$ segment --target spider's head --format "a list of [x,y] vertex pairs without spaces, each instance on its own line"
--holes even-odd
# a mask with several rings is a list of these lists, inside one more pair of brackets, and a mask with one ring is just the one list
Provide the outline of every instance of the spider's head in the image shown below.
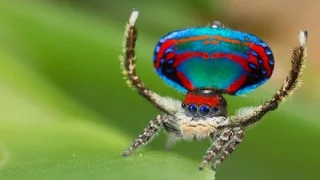
[[188,92],[183,102],[182,101],[182,106],[185,110],[186,115],[194,117],[195,119],[200,118],[213,117],[222,116],[227,117],[227,103],[225,99],[221,94],[211,90],[210,90],[197,89],[192,91]]

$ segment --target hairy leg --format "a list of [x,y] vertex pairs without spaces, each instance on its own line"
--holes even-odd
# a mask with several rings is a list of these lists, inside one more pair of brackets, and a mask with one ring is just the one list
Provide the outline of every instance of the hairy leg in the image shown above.
[[[135,23],[138,17],[138,10],[133,10],[128,23],[126,26],[124,37],[124,47],[123,51],[124,55],[120,57],[121,59],[121,66],[123,70],[122,72],[127,80],[128,87],[132,87],[137,90],[140,95],[145,98],[159,109],[164,112],[168,114],[173,114],[177,111],[177,107],[180,107],[181,103],[182,102],[167,97],[163,97],[159,95],[145,87],[145,86],[142,82],[139,77],[136,73],[135,52],[135,46],[137,38],[138,33],[136,28]],[[178,104],[178,106],[175,105]]]
[[237,127],[232,129],[233,133],[233,134],[229,141],[222,150],[221,153],[212,165],[211,167],[213,170],[217,170],[215,169],[235,150],[236,146],[240,144],[241,143],[245,133],[243,129],[239,127]]
[[139,137],[135,139],[131,146],[127,148],[123,154],[124,157],[128,156],[136,149],[141,145],[144,145],[151,141],[152,139],[163,126],[163,123],[166,117],[158,115],[155,119],[150,121],[149,125],[144,129],[143,133],[138,136]]
[[224,146],[230,139],[232,137],[233,133],[231,128],[225,128],[219,133],[214,135],[213,139],[213,143],[212,145],[207,151],[204,157],[203,156],[203,160],[201,163],[199,167],[199,170],[203,170],[204,168],[208,163],[208,162],[212,161]]
[[[259,106],[242,109],[239,110],[236,116],[232,116],[230,125],[225,125],[231,127],[240,126],[245,127],[250,125],[261,119],[267,112],[271,111],[276,109],[280,103],[285,101],[289,97],[293,94],[294,91],[298,88],[301,83],[301,79],[302,73],[306,59],[307,55],[307,31],[300,31],[299,37],[300,45],[294,48],[292,56],[291,63],[292,67],[282,86],[276,93],[272,99]],[[220,127],[223,128],[223,126]]]

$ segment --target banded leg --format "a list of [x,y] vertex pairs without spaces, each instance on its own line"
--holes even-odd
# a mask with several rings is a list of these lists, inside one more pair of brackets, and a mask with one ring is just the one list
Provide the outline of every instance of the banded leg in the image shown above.
[[220,151],[223,147],[230,139],[233,134],[232,130],[229,128],[225,128],[222,132],[218,134],[213,138],[213,142],[212,146],[208,149],[199,167],[199,170],[203,170],[204,168],[208,163],[209,162],[215,158],[215,157]]
[[232,129],[233,133],[233,134],[230,140],[225,146],[222,150],[221,154],[220,155],[215,162],[211,165],[212,170],[216,170],[217,167],[235,150],[236,146],[240,144],[241,143],[245,133],[243,129],[239,127]]
[[141,96],[145,98],[159,109],[164,112],[171,115],[175,113],[176,108],[175,103],[169,103],[172,101],[176,101],[179,105],[176,107],[180,107],[181,102],[176,100],[170,98],[162,97],[154,92],[145,87],[145,86],[140,79],[136,73],[135,54],[135,46],[137,38],[138,33],[136,28],[135,23],[138,17],[138,10],[133,10],[129,19],[129,21],[126,27],[124,37],[124,47],[123,51],[124,55],[120,57],[121,61],[121,68],[123,69],[122,73],[125,75],[125,79],[127,79],[127,83],[129,87],[134,87],[138,92]]
[[228,127],[235,127],[240,126],[245,127],[250,125],[261,119],[267,112],[271,111],[276,109],[280,103],[285,101],[289,97],[291,96],[296,89],[300,86],[302,73],[306,59],[307,55],[307,31],[300,31],[299,37],[300,45],[294,48],[292,56],[291,63],[292,67],[281,88],[275,94],[272,99],[259,106],[250,108],[242,109],[242,111],[238,113],[238,115],[232,117],[231,120],[232,123],[229,124]]
[[144,145],[151,141],[151,140],[162,127],[165,117],[163,116],[158,115],[154,120],[150,121],[149,126],[144,129],[143,133],[138,136],[138,138],[136,138],[131,146],[127,148],[123,154],[124,157],[128,156],[136,149],[141,145]]

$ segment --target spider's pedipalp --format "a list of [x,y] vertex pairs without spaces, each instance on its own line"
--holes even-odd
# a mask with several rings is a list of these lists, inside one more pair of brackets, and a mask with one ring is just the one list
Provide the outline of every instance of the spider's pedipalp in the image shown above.
[[255,107],[246,108],[246,110],[235,116],[231,117],[231,122],[228,126],[232,127],[236,126],[240,126],[245,127],[251,125],[259,120],[268,112],[276,109],[281,102],[283,102],[292,95],[295,90],[302,84],[301,79],[302,73],[306,59],[307,55],[307,31],[300,31],[299,36],[299,46],[294,48],[291,60],[291,69],[283,84],[279,90],[275,94],[272,99],[266,102],[259,106]]
[[[122,72],[123,75],[125,75],[126,82],[129,87],[132,87],[137,90],[139,94],[145,98],[159,109],[164,112],[168,114],[173,114],[175,113],[174,109],[176,109],[176,105],[175,100],[171,98],[162,97],[154,92],[145,87],[145,86],[142,82],[139,77],[136,73],[135,50],[135,45],[137,38],[138,33],[135,24],[138,17],[139,13],[135,8],[132,12],[128,22],[126,26],[124,37],[123,46],[124,46],[123,51],[124,56],[120,56]],[[179,105],[180,107],[181,101]]]
[[158,115],[155,119],[150,121],[149,125],[144,129],[143,133],[138,136],[138,138],[136,138],[131,146],[127,148],[123,154],[124,158],[128,156],[136,149],[141,145],[144,145],[151,141],[152,139],[163,126],[163,122],[164,122],[166,117],[164,116]]
[[221,152],[213,164],[212,163],[211,169],[216,170],[217,167],[234,151],[238,144],[239,145],[241,143],[245,133],[243,129],[239,127],[237,127],[232,129],[233,133],[233,134],[228,143],[227,142],[225,146],[221,151]]
[[199,170],[203,170],[206,165],[216,157],[216,156],[224,146],[230,139],[233,133],[231,129],[229,128],[225,128],[225,129],[221,131],[223,132],[219,132],[219,134],[214,135],[213,142],[212,146],[208,149],[204,157],[203,156],[203,160],[201,163],[199,167]]

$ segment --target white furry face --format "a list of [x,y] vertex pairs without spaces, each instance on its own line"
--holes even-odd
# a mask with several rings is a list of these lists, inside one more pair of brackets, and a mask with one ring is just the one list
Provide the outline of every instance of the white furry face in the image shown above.
[[181,132],[183,139],[191,140],[192,139],[198,139],[198,140],[207,138],[213,133],[214,133],[221,124],[228,124],[229,120],[230,119],[221,116],[219,117],[204,118],[196,120],[194,120],[190,117],[187,116],[183,113],[178,113],[177,115],[176,113],[177,122],[179,125],[179,129]]

